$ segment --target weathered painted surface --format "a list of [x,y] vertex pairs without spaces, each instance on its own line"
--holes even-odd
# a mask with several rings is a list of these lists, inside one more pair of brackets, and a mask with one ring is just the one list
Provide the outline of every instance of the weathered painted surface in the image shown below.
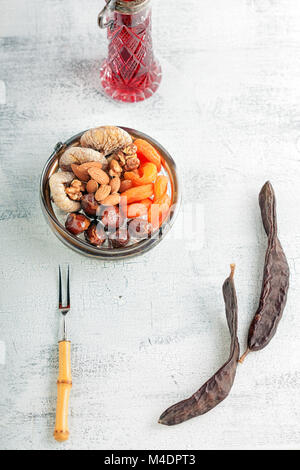
[[[2,0],[0,26],[0,187],[1,272],[0,363],[0,447],[4,449],[95,449],[300,448],[300,317],[299,313],[300,293],[300,80],[300,5],[298,0],[191,0],[188,8],[182,8],[182,1],[154,2],[154,29],[156,50],[164,69],[164,81],[158,93],[149,101],[131,106],[114,103],[101,94],[98,77],[99,65],[105,54],[106,36],[96,27],[96,17],[102,1],[44,0]],[[38,195],[39,174],[55,143],[91,126],[106,123],[139,128],[162,142],[173,154],[181,169],[185,203],[197,201],[199,212],[198,235],[184,241],[174,233],[150,254],[127,262],[103,263],[84,258],[66,249],[50,232],[41,214]],[[231,396],[212,412],[200,418],[171,429],[156,424],[158,416],[168,406],[195,391],[227,357],[228,342],[221,288],[232,261],[237,263],[236,281],[240,308],[239,331],[242,349],[245,345],[248,325],[258,302],[266,242],[256,196],[266,179],[270,179],[277,193],[280,234],[291,268],[291,287],[287,306],[277,335],[265,351],[250,355],[239,371]],[[70,317],[70,333],[73,344],[73,385],[70,410],[71,440],[60,446],[53,441],[56,396],[58,315],[56,311],[57,295],[57,267],[59,262],[72,265],[72,311]],[[175,232],[181,232],[182,215]]]

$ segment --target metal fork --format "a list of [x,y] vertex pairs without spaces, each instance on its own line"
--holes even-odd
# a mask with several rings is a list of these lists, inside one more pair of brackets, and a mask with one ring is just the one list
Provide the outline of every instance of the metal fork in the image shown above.
[[57,441],[62,442],[68,440],[69,436],[68,417],[68,408],[70,392],[72,387],[71,364],[71,343],[67,338],[67,325],[66,316],[70,309],[70,270],[68,265],[67,276],[67,288],[66,286],[67,294],[66,305],[63,307],[62,282],[61,268],[59,265],[59,310],[63,317],[63,330],[62,339],[59,340],[59,374],[57,382],[57,397],[56,420],[54,435],[54,437]]
[[66,306],[63,306],[62,301],[62,281],[61,272],[61,268],[59,265],[59,310],[63,316],[63,337],[62,341],[66,341],[67,339],[67,326],[66,315],[69,313],[70,309],[70,269],[68,264],[67,277],[67,301]]

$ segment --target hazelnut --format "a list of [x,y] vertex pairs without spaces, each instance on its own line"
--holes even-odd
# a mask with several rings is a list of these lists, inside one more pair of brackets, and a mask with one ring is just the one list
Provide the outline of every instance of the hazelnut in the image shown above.
[[130,221],[128,225],[129,235],[135,238],[146,239],[151,237],[152,230],[152,225],[146,221],[147,220],[137,218]]
[[121,228],[116,231],[110,234],[109,237],[109,243],[112,248],[119,248],[124,247],[128,244],[130,240],[130,236],[127,229],[125,228]]
[[117,229],[123,224],[124,220],[121,214],[120,213],[119,208],[115,206],[101,206],[99,210],[97,215],[100,219],[102,223],[107,231],[112,231]]
[[69,214],[65,223],[65,226],[68,231],[74,235],[78,235],[82,233],[86,230],[87,230],[90,224],[90,221],[87,217],[82,214],[76,213],[72,213],[70,214]]
[[91,245],[100,247],[106,240],[107,236],[103,228],[99,222],[95,221],[93,221],[85,232],[85,238]]
[[96,181],[91,179],[87,184],[86,187],[87,192],[90,193],[96,193],[98,189],[99,186],[97,182]]
[[93,193],[89,193],[85,195],[84,195],[81,201],[81,205],[82,209],[87,216],[94,217],[96,216],[99,205],[97,202]]

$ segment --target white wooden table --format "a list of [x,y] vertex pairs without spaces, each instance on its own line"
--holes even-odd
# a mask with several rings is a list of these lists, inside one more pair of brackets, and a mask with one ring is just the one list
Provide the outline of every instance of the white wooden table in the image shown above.
[[[4,449],[121,449],[300,448],[300,184],[300,4],[298,0],[189,0],[190,8],[183,8],[180,0],[154,2],[154,44],[164,70],[164,80],[158,93],[150,100],[137,105],[121,105],[104,98],[99,87],[99,65],[106,52],[106,34],[97,29],[96,20],[102,1],[46,0],[2,0],[0,4],[0,158],[1,282],[0,353],[0,447]],[[38,190],[40,172],[55,144],[88,127],[112,123],[140,129],[156,138],[174,155],[183,177],[184,208],[170,237],[148,255],[125,262],[105,263],[82,257],[65,248],[50,232],[41,213]],[[177,427],[169,428],[156,424],[160,413],[168,406],[194,392],[227,358],[229,344],[221,288],[232,261],[237,263],[236,281],[239,303],[239,330],[241,349],[245,349],[248,326],[258,303],[266,244],[257,201],[258,191],[267,179],[271,179],[277,195],[280,235],[291,267],[291,285],[287,307],[277,335],[265,351],[250,355],[238,371],[236,382],[229,398],[212,412]],[[59,263],[70,263],[72,267],[72,309],[69,320],[73,351],[73,384],[70,409],[71,439],[61,446],[52,439],[56,401],[58,315],[57,310],[57,268]],[[197,226],[192,237],[182,236],[183,220],[192,201],[198,205]]]

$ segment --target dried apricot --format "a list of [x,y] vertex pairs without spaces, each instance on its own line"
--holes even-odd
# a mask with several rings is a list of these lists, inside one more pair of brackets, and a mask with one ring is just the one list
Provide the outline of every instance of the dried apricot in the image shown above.
[[125,172],[124,175],[125,180],[129,180],[132,181],[135,186],[140,186],[151,183],[156,181],[157,175],[157,168],[155,164],[150,162],[147,162],[142,166],[140,171],[140,175],[139,175],[134,172]]
[[137,139],[134,143],[136,145],[138,158],[142,159],[143,157],[150,162],[154,163],[156,166],[159,173],[161,170],[161,156],[158,152],[150,143],[145,140],[141,139]]
[[157,177],[157,178],[154,185],[154,201],[158,200],[160,198],[166,194],[168,186],[168,177],[163,175],[161,175]]
[[148,214],[148,210],[147,206],[141,203],[132,203],[134,204],[130,204],[127,208],[127,217],[130,218],[142,217]]
[[150,198],[153,194],[153,184],[146,184],[148,185],[139,186],[129,189],[121,194],[122,198],[127,198],[127,204],[130,204],[135,202],[139,202],[144,199]]
[[152,204],[148,211],[148,219],[149,223],[153,226],[154,230],[158,229],[163,223],[166,219],[168,215],[171,204],[171,200],[169,196],[166,194]]
[[145,199],[143,199],[143,200],[139,202],[147,207],[148,210],[152,204],[153,201],[149,198]]

